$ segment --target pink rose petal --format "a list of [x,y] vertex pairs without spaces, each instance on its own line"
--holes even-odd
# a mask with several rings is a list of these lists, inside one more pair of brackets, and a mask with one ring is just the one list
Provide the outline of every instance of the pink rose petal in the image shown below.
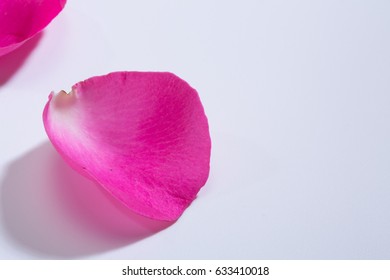
[[65,6],[66,0],[0,0],[0,56],[7,54],[17,48],[44,28],[54,19],[63,8]]
[[51,93],[43,114],[45,129],[52,143],[65,160],[78,172],[99,183],[114,196],[135,212],[151,218],[170,221],[176,220],[195,198],[199,190],[206,182],[208,177],[211,145],[207,118],[197,92],[184,81],[173,74],[164,72],[117,72],[102,76],[90,78],[73,86],[70,93]]

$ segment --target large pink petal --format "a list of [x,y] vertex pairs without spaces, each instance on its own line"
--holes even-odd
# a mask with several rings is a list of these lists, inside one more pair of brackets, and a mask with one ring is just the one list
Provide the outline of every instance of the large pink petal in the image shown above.
[[35,35],[48,25],[58,14],[63,8],[65,6],[66,0],[0,0],[0,56],[9,53],[21,45],[26,41]]
[[51,93],[43,114],[45,129],[55,148],[74,169],[99,183],[114,196],[135,212],[151,218],[171,221],[176,220],[195,198],[199,190],[206,182],[208,177],[211,145],[207,118],[197,92],[184,81],[173,74],[164,72],[116,72],[103,76],[90,78],[73,86],[71,92]]

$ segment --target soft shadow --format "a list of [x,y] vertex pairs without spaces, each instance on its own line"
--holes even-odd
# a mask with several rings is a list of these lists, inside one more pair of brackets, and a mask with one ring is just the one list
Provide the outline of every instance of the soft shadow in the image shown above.
[[43,36],[43,32],[39,33],[15,50],[3,56],[0,56],[0,86],[2,86],[7,83],[7,82],[17,71],[23,64],[29,55],[34,49],[36,47]]
[[9,166],[1,186],[1,203],[4,226],[15,244],[25,250],[31,251],[38,258],[54,258],[58,259],[73,258],[79,258],[89,255],[110,250],[131,244],[154,234],[172,225],[172,223],[156,221],[134,214],[104,191],[101,187],[73,171],[59,156],[49,143],[45,143],[18,159]]

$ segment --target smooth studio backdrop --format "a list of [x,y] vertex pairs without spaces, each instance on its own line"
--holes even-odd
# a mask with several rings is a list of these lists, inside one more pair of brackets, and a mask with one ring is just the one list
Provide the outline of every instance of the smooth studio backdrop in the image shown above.
[[[82,1],[68,0],[65,9],[42,33],[14,52],[0,59],[0,259],[319,259],[390,259],[390,1],[180,1]],[[176,223],[155,222],[133,214],[108,196],[100,187],[77,174],[64,163],[51,146],[45,133],[41,115],[50,91],[69,90],[73,84],[89,77],[119,70],[169,71],[179,75],[198,90],[208,116],[213,144],[210,178],[194,202]]]

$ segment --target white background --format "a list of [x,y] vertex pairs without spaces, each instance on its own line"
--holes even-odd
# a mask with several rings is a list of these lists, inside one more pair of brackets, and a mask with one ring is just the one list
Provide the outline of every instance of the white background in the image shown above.
[[[13,53],[0,59],[0,259],[328,259],[390,259],[390,1],[161,1],[68,1],[64,11],[38,36]],[[95,184],[81,177],[66,165],[52,148],[44,131],[41,114],[50,91],[69,90],[74,83],[92,76],[119,70],[169,71],[179,75],[198,90],[209,119],[213,144],[211,173],[208,181],[193,203],[176,223],[170,224],[148,220],[131,213],[110,198]]]

